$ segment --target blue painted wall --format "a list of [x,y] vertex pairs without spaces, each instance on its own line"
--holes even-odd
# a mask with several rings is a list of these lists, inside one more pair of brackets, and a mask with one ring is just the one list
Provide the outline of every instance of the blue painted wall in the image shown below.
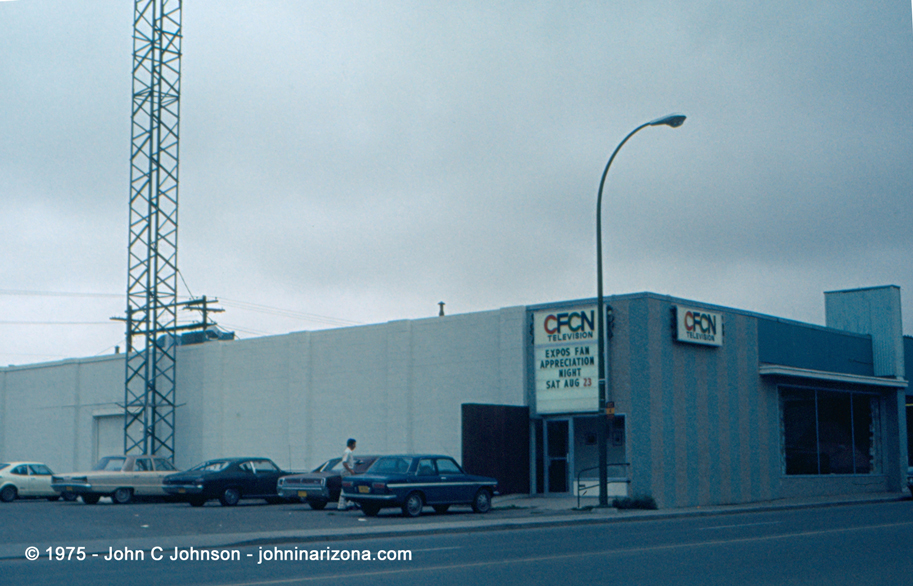
[[868,376],[874,376],[873,359],[873,349],[871,336],[838,331],[808,324],[804,324],[765,317],[757,318],[759,362],[763,363],[839,373]]
[[[682,507],[767,500],[776,497],[779,480],[778,399],[775,388],[764,387],[759,376],[758,321],[757,316],[651,294],[613,297],[614,334],[609,346],[611,394],[618,411],[628,414],[628,454],[631,465],[631,495],[652,495],[659,507]],[[722,347],[707,347],[674,341],[674,304],[703,308],[723,314],[724,342]]]

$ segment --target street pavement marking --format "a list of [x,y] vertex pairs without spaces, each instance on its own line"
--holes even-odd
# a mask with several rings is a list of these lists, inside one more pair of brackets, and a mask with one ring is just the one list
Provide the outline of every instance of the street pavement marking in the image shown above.
[[717,529],[736,528],[755,526],[769,525],[780,524],[780,521],[772,521],[768,522],[763,522],[749,523],[729,525],[724,525],[698,528],[699,531],[713,530]]

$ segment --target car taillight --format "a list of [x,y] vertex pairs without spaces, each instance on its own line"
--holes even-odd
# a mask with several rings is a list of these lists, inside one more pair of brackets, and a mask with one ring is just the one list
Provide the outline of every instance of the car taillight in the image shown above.
[[343,487],[350,488],[353,486],[353,482],[351,481],[343,481],[342,484]]
[[387,489],[387,485],[385,483],[381,482],[376,482],[371,484],[373,489],[381,490],[385,490]]

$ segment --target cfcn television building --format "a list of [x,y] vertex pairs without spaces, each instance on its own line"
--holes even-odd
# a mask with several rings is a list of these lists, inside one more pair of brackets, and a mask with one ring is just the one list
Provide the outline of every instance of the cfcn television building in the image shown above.
[[[340,454],[347,437],[357,437],[359,453],[437,452],[453,454],[471,472],[498,477],[502,492],[597,496],[598,432],[605,425],[611,496],[650,496],[663,508],[754,502],[801,496],[902,491],[910,459],[907,370],[913,367],[913,338],[903,337],[899,288],[890,286],[825,293],[825,327],[648,292],[606,297],[607,398],[615,413],[610,418],[598,401],[596,301],[583,300],[250,339],[186,343],[177,350],[175,464],[184,469],[209,458],[246,455],[268,456],[285,469],[305,470]],[[59,472],[88,469],[100,456],[123,452],[124,356],[117,355],[0,368],[0,460],[42,460]]]

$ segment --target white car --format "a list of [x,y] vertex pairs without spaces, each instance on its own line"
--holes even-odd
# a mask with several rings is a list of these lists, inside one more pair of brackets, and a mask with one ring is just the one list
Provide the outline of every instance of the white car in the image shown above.
[[60,499],[60,495],[51,488],[52,471],[43,463],[33,462],[11,462],[9,463],[0,463],[0,501],[9,502],[19,498],[47,498],[53,501]]
[[102,458],[91,471],[54,476],[51,480],[51,488],[68,500],[80,495],[85,504],[96,504],[102,496],[110,497],[117,504],[125,504],[130,502],[136,497],[162,497],[166,495],[162,486],[163,477],[178,472],[169,460],[159,456],[128,456],[110,456]]

